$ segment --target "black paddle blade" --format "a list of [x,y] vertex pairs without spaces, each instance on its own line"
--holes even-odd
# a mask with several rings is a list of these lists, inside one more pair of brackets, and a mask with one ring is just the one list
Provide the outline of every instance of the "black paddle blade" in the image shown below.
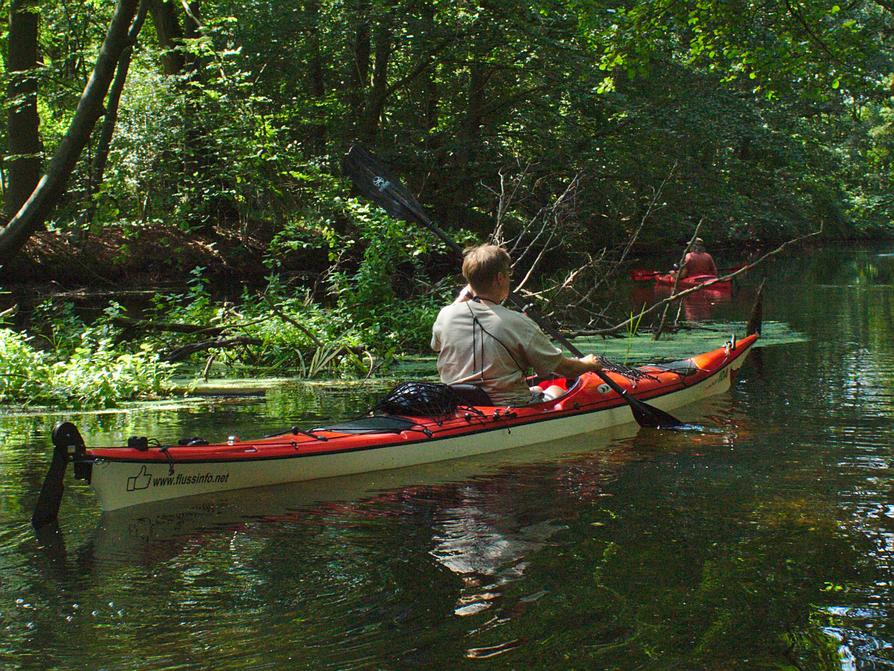
[[413,195],[383,164],[359,143],[354,143],[344,157],[342,163],[343,173],[351,179],[354,185],[361,194],[384,209],[391,216],[402,220],[421,224],[433,232],[456,253],[462,255],[462,249],[430,220],[419,203]]
[[382,163],[360,144],[354,143],[344,157],[342,164],[343,173],[350,178],[360,193],[380,206],[395,218],[415,220],[424,223],[427,218],[415,198]]
[[666,412],[647,404],[631,395],[604,372],[600,370],[597,374],[609,387],[623,398],[631,408],[634,418],[641,427],[669,429],[684,426],[684,423]]
[[640,426],[650,428],[670,429],[677,428],[684,426],[685,424],[668,413],[632,397],[625,393],[624,396],[630,406],[635,419]]

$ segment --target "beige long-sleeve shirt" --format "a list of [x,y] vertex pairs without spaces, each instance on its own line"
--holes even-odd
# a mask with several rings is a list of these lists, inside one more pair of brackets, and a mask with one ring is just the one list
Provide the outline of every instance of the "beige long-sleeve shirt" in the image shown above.
[[[434,324],[431,348],[439,354],[437,365],[441,380],[446,384],[467,383],[479,384],[497,405],[522,405],[530,402],[531,394],[525,379],[530,369],[544,375],[552,372],[563,356],[562,351],[554,345],[538,326],[527,316],[486,300],[452,303],[441,310]],[[479,325],[475,325],[473,317],[477,317]]]

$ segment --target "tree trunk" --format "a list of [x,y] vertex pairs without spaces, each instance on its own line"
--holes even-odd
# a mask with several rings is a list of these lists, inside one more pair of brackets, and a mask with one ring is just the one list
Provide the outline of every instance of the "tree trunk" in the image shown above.
[[158,41],[163,51],[161,57],[164,75],[174,75],[182,73],[185,63],[183,53],[176,50],[183,35],[175,10],[174,4],[168,0],[151,0],[150,9],[155,27]]
[[[120,100],[127,77],[134,46],[146,16],[148,0],[143,0],[128,33],[127,45],[121,54],[117,66],[115,76],[110,89],[102,126],[93,162],[90,187],[88,197],[92,198],[102,181],[112,138],[117,120]],[[90,205],[87,211],[93,211],[94,207]]]
[[388,66],[392,51],[391,13],[381,18],[381,22],[377,27],[375,37],[375,56],[372,86],[363,111],[363,122],[361,128],[361,138],[370,145],[374,144],[380,121],[388,94],[388,82],[387,78]]
[[368,0],[356,0],[355,7],[356,24],[353,48],[353,56],[348,95],[348,100],[352,116],[351,120],[355,134],[361,126],[364,114],[365,91],[367,84],[371,55],[369,15],[369,5]]
[[[308,29],[306,40],[309,53],[307,86],[310,95],[317,105],[322,104],[325,94],[325,87],[322,56],[319,32],[321,4],[319,0],[308,0],[305,5],[305,25]],[[325,153],[326,138],[327,130],[325,122],[312,124],[311,130],[310,147],[312,155],[320,156]],[[323,118],[323,110],[319,107],[314,110],[314,118]]]
[[[189,189],[196,188],[212,170],[214,163],[220,160],[211,143],[210,130],[202,113],[203,100],[193,86],[203,84],[203,75],[199,57],[190,50],[186,51],[184,67],[185,82],[184,91],[185,113],[183,118],[186,147],[184,169]],[[199,232],[209,230],[213,223],[209,213],[215,205],[219,205],[221,198],[217,196],[214,203],[209,198],[206,203],[207,209],[201,205],[188,211],[186,219],[190,231]],[[201,28],[200,15],[200,0],[194,0],[188,3],[183,3],[184,14],[183,21],[183,36],[185,40],[193,40],[199,37]]]
[[462,129],[460,153],[461,163],[458,167],[463,168],[474,159],[477,154],[484,114],[486,83],[491,75],[482,64],[476,62],[471,64],[466,113],[462,123]]
[[67,132],[56,150],[44,175],[27,201],[0,232],[0,266],[5,266],[19,251],[31,235],[42,226],[63,195],[69,179],[98,119],[103,113],[103,103],[113,77],[119,57],[128,44],[128,31],[137,10],[138,0],[118,0],[112,20],[96,61],[93,72],[84,90]]
[[481,139],[481,130],[484,120],[486,85],[492,74],[491,70],[478,62],[473,62],[470,66],[470,72],[466,113],[461,124],[455,158],[454,173],[457,177],[456,181],[452,184],[450,210],[454,212],[458,225],[471,226],[468,215],[468,198],[473,192],[479,176],[476,165]]
[[[162,60],[164,75],[179,77],[175,84],[183,94],[184,107],[182,111],[184,142],[182,173],[180,177],[188,191],[190,181],[205,174],[209,162],[205,148],[207,129],[201,125],[201,113],[197,102],[198,95],[191,84],[199,81],[200,69],[197,57],[188,49],[184,49],[184,41],[196,38],[200,33],[200,2],[196,0],[187,3],[168,0],[150,0],[150,7],[159,43],[163,47]],[[187,215],[190,230],[199,231],[208,227],[209,221],[192,210]],[[180,17],[180,9],[183,13],[182,23]]]
[[8,182],[3,205],[2,215],[3,223],[8,222],[19,210],[34,190],[40,178],[42,147],[39,134],[39,116],[37,108],[38,29],[39,19],[33,0],[11,0],[9,19],[9,45],[8,64],[9,80],[7,95],[9,105],[8,116]]

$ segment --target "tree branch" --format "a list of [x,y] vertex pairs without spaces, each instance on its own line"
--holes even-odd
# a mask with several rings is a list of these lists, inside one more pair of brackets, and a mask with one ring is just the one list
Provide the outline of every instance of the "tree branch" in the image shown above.
[[127,36],[140,0],[119,0],[91,76],[82,94],[74,116],[47,169],[31,196],[0,232],[0,267],[4,266],[15,256],[31,235],[42,226],[66,190],[68,180],[85,146],[98,119],[103,113],[103,103],[116,69],[116,65],[122,52],[128,45]]

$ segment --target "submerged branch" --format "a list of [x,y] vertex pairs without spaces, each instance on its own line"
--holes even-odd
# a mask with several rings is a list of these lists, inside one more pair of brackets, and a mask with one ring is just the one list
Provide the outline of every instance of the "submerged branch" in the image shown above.
[[219,335],[238,326],[221,326],[211,327],[204,325],[199,325],[184,323],[155,322],[147,320],[139,320],[126,317],[115,317],[110,321],[115,325],[127,329],[138,329],[142,331],[163,332],[169,332],[189,334]]

